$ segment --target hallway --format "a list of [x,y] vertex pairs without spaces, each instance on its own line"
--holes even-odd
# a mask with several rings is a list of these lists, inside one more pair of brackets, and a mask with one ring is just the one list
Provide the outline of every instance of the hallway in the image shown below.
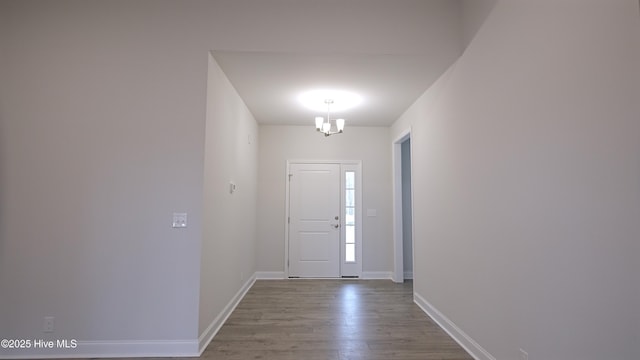
[[412,300],[412,283],[397,284],[386,280],[353,281],[349,280],[293,280],[256,282],[226,322],[202,356],[208,359],[311,359],[364,359],[373,360],[404,359],[429,359],[470,360],[470,356],[429,318]]

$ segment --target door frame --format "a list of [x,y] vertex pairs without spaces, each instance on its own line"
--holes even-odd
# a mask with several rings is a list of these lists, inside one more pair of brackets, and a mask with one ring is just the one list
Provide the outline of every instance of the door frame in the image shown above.
[[[336,164],[340,165],[340,187],[341,191],[340,198],[340,225],[340,255],[339,268],[340,277],[345,276],[343,273],[346,264],[350,275],[362,278],[362,249],[363,245],[362,238],[363,229],[362,212],[362,161],[358,160],[286,160],[285,182],[286,186],[285,191],[285,205],[284,228],[285,239],[284,254],[284,267],[285,278],[289,278],[289,246],[290,238],[289,234],[290,204],[290,169],[292,164]],[[355,171],[356,175],[356,214],[355,218],[356,228],[356,263],[345,264],[344,259],[345,238],[344,237],[344,190],[345,186],[344,171]]]
[[[392,143],[393,189],[393,238],[394,264],[392,276],[392,280],[398,284],[404,281],[404,253],[403,245],[404,241],[403,230],[403,217],[402,186],[402,143],[407,140],[411,139],[411,127],[402,132],[398,136]],[[410,147],[411,161],[413,163],[413,141],[411,141]],[[412,255],[415,260],[415,248],[412,235]],[[413,200],[413,181],[411,181],[411,195]],[[412,220],[411,229],[412,233],[415,233],[413,228],[415,222]],[[411,200],[412,211],[413,213],[413,202]],[[415,269],[415,261],[413,261],[413,265]],[[414,272],[414,280],[415,278],[415,270]]]

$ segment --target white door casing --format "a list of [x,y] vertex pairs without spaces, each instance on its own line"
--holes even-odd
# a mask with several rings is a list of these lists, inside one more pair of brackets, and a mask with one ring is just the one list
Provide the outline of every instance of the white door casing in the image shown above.
[[340,177],[341,173],[339,164],[291,164],[289,170],[289,277],[323,277],[336,278],[340,276],[340,226],[341,222],[340,193]]
[[[411,138],[411,128],[401,133],[392,145],[393,186],[393,238],[394,260],[394,265],[392,278],[394,282],[400,283],[404,281],[404,261],[403,236],[402,187],[402,143]],[[412,244],[412,249],[416,248]],[[411,192],[413,195],[413,188]]]

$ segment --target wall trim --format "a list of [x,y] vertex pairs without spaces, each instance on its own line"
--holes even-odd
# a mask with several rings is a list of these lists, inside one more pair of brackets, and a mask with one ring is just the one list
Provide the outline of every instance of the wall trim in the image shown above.
[[0,355],[0,359],[45,359],[68,358],[109,358],[132,357],[189,357],[198,356],[198,342],[194,339],[192,340],[151,340],[129,341],[78,341],[75,349],[56,348],[50,349],[30,349],[33,351],[28,353],[18,352],[6,355]]
[[443,314],[439,311],[418,293],[414,292],[414,302],[434,321],[448,334],[462,347],[476,360],[497,360],[492,355],[483,348],[474,340]]
[[256,280],[282,280],[286,279],[284,271],[259,271],[255,273]]
[[372,280],[382,279],[387,280],[392,280],[392,272],[388,271],[364,271],[363,270],[361,279]]
[[246,294],[256,281],[256,274],[255,272],[239,290],[220,313],[216,316],[212,322],[204,331],[200,336],[198,340],[199,348],[198,353],[195,355],[200,357],[206,348],[234,310]]
[[413,279],[413,271],[404,271],[404,279]]

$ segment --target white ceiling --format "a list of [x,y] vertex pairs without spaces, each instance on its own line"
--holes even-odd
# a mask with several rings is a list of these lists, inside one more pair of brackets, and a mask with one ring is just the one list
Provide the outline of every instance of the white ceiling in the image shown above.
[[[312,125],[314,116],[323,115],[304,108],[296,99],[302,92],[315,89],[335,89],[355,92],[365,99],[361,105],[337,115],[346,119],[347,126],[389,126],[460,56],[463,46],[461,1],[455,0],[371,1],[334,1],[335,9],[319,8],[315,1],[294,1],[280,13],[270,12],[267,21],[274,26],[244,24],[235,26],[244,30],[240,35],[247,34],[246,28],[254,25],[256,39],[264,39],[258,48],[247,50],[235,48],[211,51],[213,56],[260,124]],[[326,30],[317,21],[319,12],[324,17],[334,17]],[[266,21],[258,16],[255,21]],[[311,28],[303,24],[312,23]]]
[[290,125],[311,124],[315,115],[321,115],[305,108],[296,99],[302,92],[315,89],[334,89],[345,90],[359,94],[365,100],[358,107],[335,115],[345,117],[349,125],[372,126],[389,125],[401,115],[427,88],[441,73],[442,67],[430,66],[429,55],[337,54],[311,54],[248,52],[214,52],[214,57],[254,115],[259,123],[268,124],[286,124]]

